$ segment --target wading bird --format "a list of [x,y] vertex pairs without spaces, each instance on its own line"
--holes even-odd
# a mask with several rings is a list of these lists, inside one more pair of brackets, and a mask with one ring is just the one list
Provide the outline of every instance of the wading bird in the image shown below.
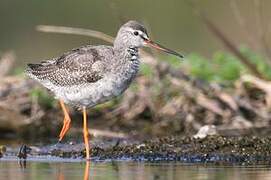
[[135,21],[130,21],[120,27],[115,40],[113,46],[107,46],[101,45],[97,46],[87,45],[72,50],[59,57],[43,61],[37,64],[29,64],[26,70],[26,74],[40,83],[48,89],[53,92],[55,96],[59,101],[64,114],[63,126],[59,136],[60,142],[70,127],[71,120],[65,103],[76,107],[83,111],[83,131],[86,154],[86,158],[90,159],[90,148],[88,136],[87,113],[85,109],[107,101],[121,94],[127,89],[139,70],[140,61],[139,56],[138,49],[144,46],[149,46],[157,49],[177,56],[182,58],[183,56],[176,52],[162,46],[154,42],[149,38],[146,30],[143,25]]

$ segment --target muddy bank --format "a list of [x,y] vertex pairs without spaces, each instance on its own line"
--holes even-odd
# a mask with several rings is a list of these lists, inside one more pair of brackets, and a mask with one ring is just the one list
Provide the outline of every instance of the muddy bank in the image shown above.
[[[96,142],[92,145],[91,156],[93,161],[116,160],[145,161],[175,161],[189,163],[229,163],[234,164],[238,163],[253,164],[267,164],[271,163],[271,138],[263,137],[265,138],[257,137],[228,137],[218,136],[209,136],[203,139],[198,139],[187,137],[168,137],[134,143],[124,140],[119,141],[115,139],[101,142]],[[51,157],[56,157],[78,159],[86,157],[83,145],[84,144],[68,143],[66,144],[61,144],[39,147],[32,147],[32,151],[27,155],[32,158],[44,156]],[[16,154],[7,151],[3,157],[7,157]]]
[[129,159],[139,161],[143,160],[146,161],[177,161],[191,163],[219,162],[224,163],[267,163],[271,162],[271,138],[247,137],[232,137],[210,136],[204,139],[172,137],[162,138],[154,140],[150,140],[137,144],[122,146],[121,145],[108,148],[105,149],[97,147],[94,148],[91,153],[94,158],[99,160],[114,159]]

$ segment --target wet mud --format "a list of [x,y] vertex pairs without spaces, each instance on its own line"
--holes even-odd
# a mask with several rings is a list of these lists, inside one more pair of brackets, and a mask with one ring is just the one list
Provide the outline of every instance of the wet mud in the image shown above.
[[[91,155],[92,161],[111,161],[115,160],[130,161],[149,161],[153,162],[158,161],[175,161],[187,163],[227,163],[268,164],[271,162],[271,138],[267,137],[225,137],[216,135],[214,136],[208,136],[203,139],[198,139],[190,137],[167,137],[141,141],[142,142],[132,142],[128,140],[118,140],[116,139],[108,141],[96,142],[92,144]],[[43,156],[49,158],[78,159],[84,159],[85,155],[84,147],[82,143],[63,143],[65,144],[60,144],[44,146],[31,146],[31,151],[28,151],[28,157],[34,158]],[[16,150],[8,147],[6,152],[1,153],[3,158],[9,156],[16,155]],[[21,148],[17,149],[21,152]]]

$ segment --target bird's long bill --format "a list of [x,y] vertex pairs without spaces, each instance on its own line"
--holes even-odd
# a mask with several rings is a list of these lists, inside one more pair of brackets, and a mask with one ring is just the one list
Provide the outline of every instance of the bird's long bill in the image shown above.
[[165,52],[179,57],[181,58],[185,57],[184,56],[178,53],[163,46],[150,40],[145,40],[145,43],[151,47],[152,47],[154,48]]

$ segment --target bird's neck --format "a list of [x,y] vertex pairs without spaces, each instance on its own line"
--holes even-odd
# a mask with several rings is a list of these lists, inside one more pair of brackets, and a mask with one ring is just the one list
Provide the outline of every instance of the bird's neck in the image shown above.
[[138,47],[132,46],[124,46],[120,47],[120,46],[115,47],[114,45],[114,53],[116,56],[114,57],[118,57],[118,60],[116,61],[130,61],[128,60],[132,61],[135,60],[139,58]]
[[119,67],[117,68],[113,68],[116,70],[120,73],[125,73],[129,72],[133,74],[135,74],[138,72],[140,63],[139,58],[138,47],[130,46],[131,47],[119,48],[114,49],[114,51],[115,57],[118,59],[115,59],[115,65]]

